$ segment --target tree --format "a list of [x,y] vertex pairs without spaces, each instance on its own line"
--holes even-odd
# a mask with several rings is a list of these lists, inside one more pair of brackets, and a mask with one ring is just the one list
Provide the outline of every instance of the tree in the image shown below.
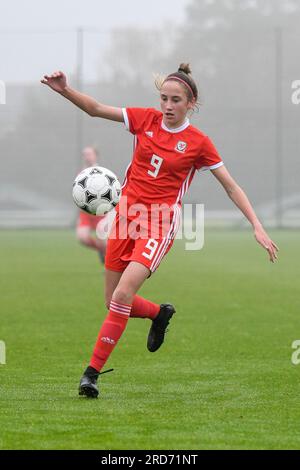
[[[258,104],[265,93],[263,83],[270,83],[270,79],[274,78],[276,50],[275,28],[281,27],[285,30],[293,30],[293,25],[299,24],[300,18],[300,3],[294,0],[193,0],[187,8],[185,21],[173,49],[173,57],[187,57],[192,63],[195,76],[200,78],[205,88],[214,91],[209,96],[210,103],[218,105],[226,102],[226,97],[230,95],[230,102],[234,104],[243,103],[243,97],[253,95],[252,102]],[[233,92],[240,89],[238,96]],[[295,34],[298,34],[295,27]]]

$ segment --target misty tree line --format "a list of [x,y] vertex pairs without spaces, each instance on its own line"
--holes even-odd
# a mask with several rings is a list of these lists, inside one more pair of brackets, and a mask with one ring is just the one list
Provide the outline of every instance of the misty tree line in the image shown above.
[[[144,85],[143,93],[145,93],[153,72],[169,73],[174,71],[181,61],[187,61],[191,63],[194,76],[200,82],[209,83],[214,92],[210,97],[210,105],[220,104],[220,98],[224,98],[222,90],[226,90],[232,80],[247,82],[247,77],[252,76],[254,69],[260,80],[266,78],[269,73],[265,60],[271,60],[275,29],[279,27],[293,34],[299,40],[298,28],[300,21],[300,2],[292,0],[192,0],[187,8],[185,22],[181,27],[175,28],[169,23],[158,31],[139,29],[118,29],[112,35],[111,47],[105,59],[112,72],[112,83],[120,90],[125,83],[132,85],[135,92],[132,97],[136,99],[136,89]],[[290,44],[295,42],[290,38]],[[267,71],[264,75],[263,67]]]
[[[255,119],[252,109],[273,107],[273,93],[266,94],[266,84],[274,79],[275,62],[275,30],[280,27],[288,34],[290,44],[300,44],[297,27],[300,23],[300,2],[293,0],[191,0],[187,8],[184,22],[179,26],[167,23],[161,29],[118,28],[111,33],[111,42],[99,69],[99,80],[95,86],[84,87],[84,91],[105,103],[118,106],[158,106],[153,77],[154,72],[167,74],[175,71],[180,62],[190,62],[194,77],[199,84],[203,111],[208,104],[207,127],[215,127],[219,117],[220,121],[231,120],[227,109],[235,109],[235,118],[239,119],[239,109],[250,123]],[[36,189],[50,192],[53,185],[58,183],[57,167],[62,167],[59,176],[62,180],[57,195],[57,201],[66,196],[66,189],[62,182],[69,179],[79,165],[78,149],[76,145],[76,131],[78,113],[59,96],[37,84],[28,89],[22,114],[19,119],[15,131],[5,136],[1,144],[2,148],[18,162],[18,175],[11,167],[7,167],[8,177],[24,185],[24,177],[32,178],[32,166],[36,163],[36,171],[48,161],[47,182],[40,178],[34,182]],[[103,163],[110,167],[110,158],[116,159],[117,170],[122,173],[128,162],[128,157],[124,163],[123,152],[131,152],[123,137],[116,139],[114,124],[104,122],[101,126],[89,117],[83,117],[84,143],[99,143],[104,156]],[[103,67],[109,70],[109,78],[102,78]],[[288,60],[292,60],[292,52],[285,51]],[[71,87],[76,83],[76,76],[70,78]],[[245,108],[249,108],[249,117],[245,112]],[[226,122],[228,132],[230,123]]]

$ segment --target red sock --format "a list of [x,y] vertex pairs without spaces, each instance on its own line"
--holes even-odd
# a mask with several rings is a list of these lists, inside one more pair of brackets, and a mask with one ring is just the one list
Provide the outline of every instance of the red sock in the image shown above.
[[113,350],[126,327],[130,315],[131,305],[121,304],[111,300],[109,312],[100,330],[93,353],[91,360],[89,365],[100,372]]
[[151,302],[137,295],[135,295],[133,301],[132,308],[130,313],[130,317],[135,318],[149,318],[153,320],[157,315],[160,309],[159,305]]

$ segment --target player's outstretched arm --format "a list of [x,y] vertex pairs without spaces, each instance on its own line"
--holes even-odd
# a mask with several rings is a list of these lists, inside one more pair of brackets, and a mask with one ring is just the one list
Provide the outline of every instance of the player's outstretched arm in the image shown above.
[[245,193],[244,192],[231,176],[225,166],[223,166],[211,171],[222,185],[230,198],[242,212],[252,225],[254,230],[254,236],[259,244],[268,251],[270,260],[271,262],[275,262],[279,249],[275,243],[270,239],[256,215]]
[[45,75],[41,82],[63,96],[91,116],[98,117],[120,122],[124,122],[123,114],[121,108],[114,107],[105,105],[100,103],[91,97],[69,87],[67,81],[65,74],[61,71],[57,71],[50,75]]

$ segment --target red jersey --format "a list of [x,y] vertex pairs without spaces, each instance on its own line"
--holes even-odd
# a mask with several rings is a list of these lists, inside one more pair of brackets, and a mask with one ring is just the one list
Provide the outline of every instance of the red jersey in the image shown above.
[[[177,232],[180,223],[181,201],[189,187],[196,170],[213,169],[220,167],[223,163],[211,140],[199,130],[189,124],[189,119],[178,129],[169,129],[164,125],[162,113],[154,109],[129,108],[123,110],[125,126],[135,137],[135,147],[132,161],[127,170],[122,190],[121,200],[116,209],[119,213],[116,217],[113,229],[110,234],[107,247],[106,264],[107,269],[123,272],[127,265],[132,261],[138,262],[146,266],[151,272],[155,271],[164,257],[171,247]],[[157,215],[153,205],[162,206],[163,204],[169,207],[159,218],[153,216]],[[133,207],[140,212],[137,217],[128,213]],[[165,215],[169,210],[170,220],[165,220]],[[138,207],[142,206],[146,208],[146,212]],[[127,204],[122,204],[127,196]]]
[[152,204],[160,204],[164,203],[171,207],[175,205],[181,207],[181,201],[191,183],[196,170],[210,170],[215,169],[223,165],[222,160],[212,142],[204,133],[191,125],[188,118],[182,126],[176,129],[169,129],[164,125],[162,112],[152,108],[122,108],[126,129],[135,135],[135,146],[132,161],[127,169],[122,190],[122,197],[127,196],[127,206],[140,203],[148,207]]

